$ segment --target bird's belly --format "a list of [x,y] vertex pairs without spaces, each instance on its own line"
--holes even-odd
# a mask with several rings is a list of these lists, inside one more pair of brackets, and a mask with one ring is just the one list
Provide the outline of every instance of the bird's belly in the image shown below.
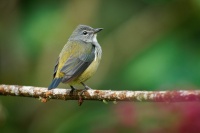
[[86,81],[88,79],[92,76],[93,76],[97,69],[99,65],[100,61],[101,60],[94,60],[82,74],[74,80],[69,83],[70,84],[72,85],[75,84]]
[[92,76],[93,76],[97,69],[99,65],[99,61],[98,60],[94,60],[89,66],[78,78],[79,81],[82,82],[86,81],[88,79]]

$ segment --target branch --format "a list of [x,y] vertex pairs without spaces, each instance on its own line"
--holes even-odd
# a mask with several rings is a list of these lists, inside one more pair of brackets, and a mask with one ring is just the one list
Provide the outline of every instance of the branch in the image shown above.
[[[152,102],[185,102],[200,101],[200,90],[186,90],[166,91],[129,91],[125,90],[121,91],[107,90],[89,90],[85,92],[84,92],[82,96],[82,100],[88,100],[109,101],[126,101],[145,102],[145,101]],[[77,100],[80,98],[79,94],[81,90],[79,90],[75,91],[73,95],[70,95],[70,90],[72,89],[55,89],[48,91],[47,88],[39,87],[28,86],[8,85],[0,85],[0,95],[8,96],[15,96],[26,97],[41,98],[42,102],[46,102],[45,99],[49,99],[70,100]]]

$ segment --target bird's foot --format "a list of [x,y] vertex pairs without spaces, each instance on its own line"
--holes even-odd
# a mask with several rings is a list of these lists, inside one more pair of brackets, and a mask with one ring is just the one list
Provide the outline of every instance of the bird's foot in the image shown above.
[[91,88],[83,83],[82,81],[81,83],[84,87],[84,88],[80,93],[81,96],[85,91],[90,90],[91,90]]
[[75,90],[76,92],[76,89],[72,86],[69,87],[71,87],[70,96],[72,97]]
[[79,106],[81,106],[83,102],[82,97],[83,93],[88,90],[91,90],[91,88],[83,83],[82,81],[81,83],[84,87],[84,88],[79,94],[79,98],[78,102]]

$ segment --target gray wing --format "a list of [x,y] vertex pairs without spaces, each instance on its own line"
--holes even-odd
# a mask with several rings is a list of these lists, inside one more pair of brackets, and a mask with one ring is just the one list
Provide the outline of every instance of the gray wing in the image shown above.
[[90,52],[86,51],[82,53],[79,53],[81,54],[77,57],[74,57],[73,55],[69,57],[69,58],[64,65],[61,70],[65,75],[62,80],[62,82],[69,82],[74,79],[81,75],[88,67],[91,64],[95,57],[95,50],[94,46],[92,46]]

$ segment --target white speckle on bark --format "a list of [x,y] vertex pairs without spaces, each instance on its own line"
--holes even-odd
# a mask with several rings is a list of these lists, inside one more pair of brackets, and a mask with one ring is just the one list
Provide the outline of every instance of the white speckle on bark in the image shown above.
[[27,87],[22,87],[20,90],[21,92],[29,94],[31,96],[35,95],[34,94],[34,91],[32,87],[30,86],[25,86]]
[[52,89],[52,91],[53,95],[62,94],[64,94],[68,92],[70,90],[66,89]]
[[136,96],[136,98],[138,101],[142,101],[142,97],[139,92]]
[[150,94],[149,98],[152,99],[154,99],[154,94]]
[[147,93],[144,93],[143,97],[146,101],[148,97]]
[[179,91],[181,97],[182,96],[188,95],[188,92],[184,91]]
[[126,96],[128,98],[129,98],[133,97],[134,93],[130,91],[127,91]]
[[17,89],[13,86],[10,88],[11,92],[12,93],[16,95],[19,95],[19,90]]
[[93,93],[95,92],[93,91],[88,90],[87,92],[91,95],[89,96],[94,95]]

